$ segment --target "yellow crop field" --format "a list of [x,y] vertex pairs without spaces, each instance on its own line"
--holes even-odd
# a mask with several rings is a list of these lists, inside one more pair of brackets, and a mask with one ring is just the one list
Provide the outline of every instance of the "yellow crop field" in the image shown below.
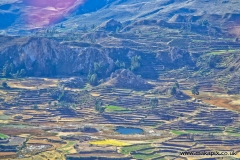
[[90,142],[90,144],[97,145],[105,145],[105,146],[109,145],[113,146],[117,146],[121,147],[122,146],[127,146],[131,144],[122,141],[111,139],[105,139],[107,140],[102,140],[94,141]]

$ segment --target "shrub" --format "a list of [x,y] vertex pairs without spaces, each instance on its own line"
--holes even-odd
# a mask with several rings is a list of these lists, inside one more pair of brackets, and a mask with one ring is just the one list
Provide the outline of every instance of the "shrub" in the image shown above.
[[8,89],[6,88],[10,88],[7,83],[8,82],[3,81],[5,82],[2,82],[2,87]]
[[118,59],[115,63],[115,65],[116,69],[125,68],[125,63],[124,62],[120,62]]
[[35,104],[32,108],[32,109],[37,110],[40,108],[36,105]]
[[180,87],[178,82],[176,80],[175,84],[176,88],[178,88],[179,90]]
[[172,95],[176,95],[177,93],[177,87],[175,86],[174,85],[171,89],[170,94]]
[[95,102],[95,110],[100,113],[103,113],[105,111],[105,107],[102,107],[103,103],[102,103],[101,99],[96,99]]
[[27,76],[26,75],[26,73],[25,69],[21,69],[19,75],[21,77]]
[[131,58],[131,69],[130,67],[131,71],[134,71],[138,69],[139,67],[140,69],[140,64],[141,56],[136,56],[138,55],[134,56]]
[[196,86],[193,86],[192,90],[192,94],[195,95],[199,95],[199,87],[195,85]]
[[154,108],[158,106],[158,102],[159,102],[157,98],[152,98],[150,101],[150,105],[153,109]]
[[231,72],[235,70],[235,66],[231,66],[233,67],[230,67],[229,71]]
[[88,80],[91,85],[97,85],[98,83],[97,74],[93,73],[95,74],[89,75]]

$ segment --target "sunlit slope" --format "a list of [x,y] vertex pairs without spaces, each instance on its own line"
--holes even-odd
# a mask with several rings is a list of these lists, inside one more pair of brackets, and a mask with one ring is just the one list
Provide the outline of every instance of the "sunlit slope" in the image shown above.
[[211,21],[218,23],[223,23],[227,21],[233,21],[239,24],[240,23],[239,16],[239,0],[221,1],[216,0],[208,1],[193,0],[189,1],[181,0],[144,0],[140,1],[132,0],[100,0],[96,4],[94,0],[70,0],[72,1],[61,0],[55,3],[51,3],[46,1],[36,1],[30,3],[26,0],[22,1],[14,0],[9,1],[5,0],[0,2],[0,18],[4,20],[0,22],[0,29],[7,29],[11,28],[11,30],[27,29],[40,28],[44,26],[61,23],[68,27],[74,27],[78,25],[97,25],[111,18],[113,18],[119,21],[134,21],[138,19],[163,19],[167,21],[184,21],[187,19],[180,17],[188,15],[194,16],[190,21],[195,21],[201,19],[208,19]]

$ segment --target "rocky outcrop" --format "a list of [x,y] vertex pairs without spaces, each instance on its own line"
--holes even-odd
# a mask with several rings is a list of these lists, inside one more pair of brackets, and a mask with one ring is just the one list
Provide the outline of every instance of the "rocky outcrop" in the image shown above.
[[170,23],[175,22],[185,22],[186,20],[184,16],[177,14],[175,14],[169,21]]
[[99,28],[104,30],[107,31],[114,31],[114,32],[123,28],[123,25],[119,22],[113,19],[112,19],[108,20],[109,21],[102,23],[104,24],[101,24]]
[[64,79],[60,81],[60,85],[71,88],[79,88],[83,86],[84,84],[83,79],[78,77],[71,77],[73,78]]
[[15,71],[22,69],[22,68],[26,70],[28,76],[43,76],[66,75],[76,75],[83,74],[87,75],[89,72],[94,70],[94,63],[101,63],[101,65],[105,70],[101,76],[110,75],[110,74],[114,67],[114,64],[111,58],[101,50],[96,48],[89,47],[87,48],[83,48],[73,49],[65,45],[61,45],[56,41],[45,38],[30,38],[25,40],[25,42],[21,42],[21,44],[15,42],[13,43],[9,42],[9,47],[4,43],[5,48],[1,50],[0,55],[0,66],[3,66],[7,61],[13,64]]
[[195,63],[190,54],[185,50],[181,49],[177,47],[170,47],[168,50],[157,53],[156,57],[158,61],[167,66],[170,66],[175,68],[180,67],[186,65],[194,65]]
[[111,86],[122,88],[137,89],[148,89],[152,88],[152,85],[148,83],[144,80],[141,78],[137,76],[132,72],[130,70],[124,69],[120,69],[111,74],[110,79],[104,84],[102,85]]
[[77,56],[74,64],[75,68],[73,73],[75,73],[79,72],[87,75],[89,70],[93,71],[94,69],[94,63],[96,63],[101,64],[101,68],[104,68],[104,72],[101,72],[102,75],[107,75],[111,73],[113,71],[114,67],[114,63],[112,59],[102,50],[94,48],[85,48],[78,51],[78,56]]

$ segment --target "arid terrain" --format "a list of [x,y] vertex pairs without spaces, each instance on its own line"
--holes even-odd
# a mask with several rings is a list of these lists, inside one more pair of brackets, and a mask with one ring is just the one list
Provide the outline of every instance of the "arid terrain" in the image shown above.
[[[164,0],[160,1],[152,0],[144,1],[126,0],[99,0],[99,2],[75,0],[68,1],[62,0],[56,1],[2,0],[0,4],[0,159],[41,160],[128,160],[132,159],[149,160],[218,160],[222,159],[231,160],[240,159],[240,31],[240,2],[236,0]],[[188,152],[217,152],[230,153],[234,151],[235,155],[184,155],[180,153]]]
[[[222,98],[209,92],[200,90],[200,96],[193,96],[187,89],[183,90],[191,96],[186,99],[181,99],[164,94],[154,93],[147,91],[137,91],[133,89],[122,89],[106,87],[92,87],[86,86],[82,88],[64,89],[64,95],[61,101],[54,98],[49,88],[53,89],[57,87],[59,79],[37,78],[32,79],[8,80],[10,89],[1,89],[1,98],[3,99],[1,105],[1,124],[0,133],[8,136],[8,143],[1,143],[1,158],[8,158],[12,159],[23,157],[22,159],[57,159],[76,159],[73,157],[88,157],[88,159],[99,157],[106,159],[129,159],[133,158],[140,159],[172,159],[195,158],[190,156],[179,156],[179,152],[184,151],[212,151],[219,150],[239,152],[239,128],[239,105],[231,103],[231,98],[223,96]],[[137,135],[123,135],[116,132],[115,130],[117,126],[140,128],[144,131]],[[106,110],[102,113],[97,112],[94,107],[100,97],[104,106],[106,106]],[[165,79],[166,82],[149,82],[161,87],[174,85],[174,80],[171,84],[171,79]],[[151,106],[151,99],[156,97],[159,101],[157,106]],[[228,158],[239,158],[239,153],[236,156]],[[22,150],[18,150],[17,146],[22,146]],[[178,84],[183,87],[185,85],[180,83]],[[74,98],[69,101],[69,96]],[[206,97],[212,100],[205,100]],[[68,103],[64,101],[68,99]]]

